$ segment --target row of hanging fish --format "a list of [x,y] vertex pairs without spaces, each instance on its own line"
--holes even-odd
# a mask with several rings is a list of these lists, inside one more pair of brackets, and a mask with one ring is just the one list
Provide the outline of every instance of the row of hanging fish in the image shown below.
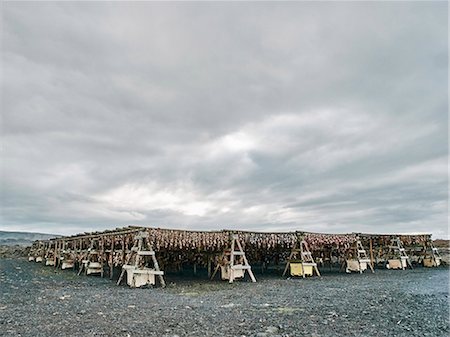
[[[237,234],[245,250],[262,250],[281,251],[293,249],[300,237],[304,239],[312,250],[317,250],[324,246],[340,249],[347,249],[355,243],[358,234],[329,234],[292,232],[288,233],[269,233],[234,231],[198,231],[176,230],[156,228],[136,228],[135,232],[123,229],[116,232],[109,232],[105,236],[100,232],[96,238],[84,235],[62,238],[65,242],[64,248],[76,249],[86,249],[90,248],[103,249],[126,250],[133,245],[134,237],[138,230],[146,230],[149,234],[148,240],[156,251],[181,251],[216,252],[229,248],[230,235]],[[406,245],[421,244],[428,239],[430,235],[417,235],[411,236],[405,235],[400,238]],[[391,236],[384,235],[360,234],[362,240],[373,239],[375,245],[388,242]]]

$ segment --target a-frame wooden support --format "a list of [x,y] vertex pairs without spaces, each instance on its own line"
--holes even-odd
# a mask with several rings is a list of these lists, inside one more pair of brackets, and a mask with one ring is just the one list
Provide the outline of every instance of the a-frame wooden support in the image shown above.
[[35,241],[32,245],[28,255],[28,260],[29,262],[34,261],[35,261],[35,259],[37,249]]
[[53,258],[53,262],[52,266],[55,268],[59,267],[58,266],[58,261],[60,254],[60,244],[59,240],[56,240],[55,244],[55,248]]
[[311,267],[319,277],[321,276],[316,263],[310,251],[307,243],[302,234],[297,234],[297,240],[295,245],[291,251],[290,255],[287,261],[286,266],[282,275],[284,277],[291,266],[291,264],[299,264],[301,265],[300,269],[300,273],[303,278],[306,276],[305,267]]
[[414,269],[407,254],[402,242],[398,236],[392,238],[385,263],[386,268],[391,269],[400,269],[405,270],[408,266],[412,269]]
[[48,266],[54,266],[54,259],[55,251],[53,247],[53,241],[49,241],[46,249],[44,258],[45,260],[45,265]]
[[39,240],[38,242],[33,244],[32,248],[30,251],[30,256],[34,256],[32,257],[35,258],[28,261],[34,261],[38,263],[41,262],[43,262],[44,258],[45,251],[45,247],[43,242]]
[[423,263],[424,267],[437,267],[441,265],[442,259],[437,248],[435,247],[434,246],[430,236],[426,242],[425,243],[425,248],[423,258]]
[[246,256],[238,237],[235,233],[230,236],[231,248],[224,251],[221,256],[219,262],[216,267],[211,277],[211,281],[214,278],[219,268],[222,268],[222,279],[228,279],[229,283],[233,283],[236,278],[244,277],[246,271],[247,272],[252,282],[256,282],[256,280],[249,264]]
[[60,258],[59,257],[60,266],[62,270],[67,269],[74,269],[75,265],[75,255],[73,249],[70,247],[68,242],[63,241],[63,243]]
[[[78,276],[84,271],[86,275],[95,274],[100,274],[102,278],[104,275],[104,267],[103,244],[103,240],[98,240],[92,239],[90,243],[90,248],[81,255],[81,262],[79,265],[79,269]],[[98,243],[100,250],[95,249],[95,241],[98,241]]]
[[353,251],[354,253],[353,258],[345,260],[346,268],[346,272],[349,273],[352,271],[358,271],[361,273],[368,268],[367,267],[368,265],[371,270],[373,274],[374,271],[371,259],[367,255],[366,251],[363,246],[359,236],[356,237],[355,245]]
[[[139,287],[148,284],[155,284],[155,275],[158,276],[161,286],[165,288],[164,272],[161,271],[152,246],[148,239],[148,232],[140,232],[135,236],[133,246],[127,255],[125,263],[122,267],[121,273],[117,282],[119,286],[126,272],[127,274],[127,282],[130,287]],[[145,257],[150,256],[153,264],[153,268],[146,267]]]

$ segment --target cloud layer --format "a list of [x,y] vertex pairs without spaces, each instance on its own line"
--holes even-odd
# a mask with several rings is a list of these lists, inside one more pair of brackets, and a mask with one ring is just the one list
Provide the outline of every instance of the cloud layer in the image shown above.
[[2,102],[1,227],[7,230],[34,230],[64,234],[135,224],[194,229],[304,230],[324,232],[431,232],[440,237],[447,237],[448,99],[447,75],[448,71],[447,2],[314,3],[99,3],[2,3],[2,8]]

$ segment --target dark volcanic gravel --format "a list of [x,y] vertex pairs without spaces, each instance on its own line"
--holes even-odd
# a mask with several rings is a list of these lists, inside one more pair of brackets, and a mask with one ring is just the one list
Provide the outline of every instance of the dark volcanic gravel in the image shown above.
[[450,331],[449,322],[449,269],[418,269],[402,271],[376,270],[375,274],[325,274],[322,278],[296,279],[284,279],[278,276],[266,276],[256,275],[259,283],[240,282],[230,285],[224,282],[199,279],[184,280],[179,277],[167,276],[168,288],[132,289],[125,286],[118,287],[107,278],[77,276],[73,271],[56,271],[51,267],[19,259],[0,259],[0,335],[7,336],[225,336],[405,336],[448,336]]

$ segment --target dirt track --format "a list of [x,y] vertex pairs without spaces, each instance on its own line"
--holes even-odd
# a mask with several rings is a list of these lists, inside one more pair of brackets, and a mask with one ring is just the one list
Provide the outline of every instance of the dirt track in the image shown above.
[[0,259],[0,335],[9,336],[257,336],[446,336],[450,333],[449,318],[449,269],[419,269],[404,271],[376,270],[375,274],[351,274],[327,273],[320,279],[284,279],[276,275],[266,276],[257,275],[258,283],[241,282],[231,285],[218,281],[212,282],[202,279],[185,280],[176,275],[167,277],[168,287],[164,289],[131,289],[124,286],[117,287],[108,278],[77,276],[71,271],[60,271],[21,259]]

